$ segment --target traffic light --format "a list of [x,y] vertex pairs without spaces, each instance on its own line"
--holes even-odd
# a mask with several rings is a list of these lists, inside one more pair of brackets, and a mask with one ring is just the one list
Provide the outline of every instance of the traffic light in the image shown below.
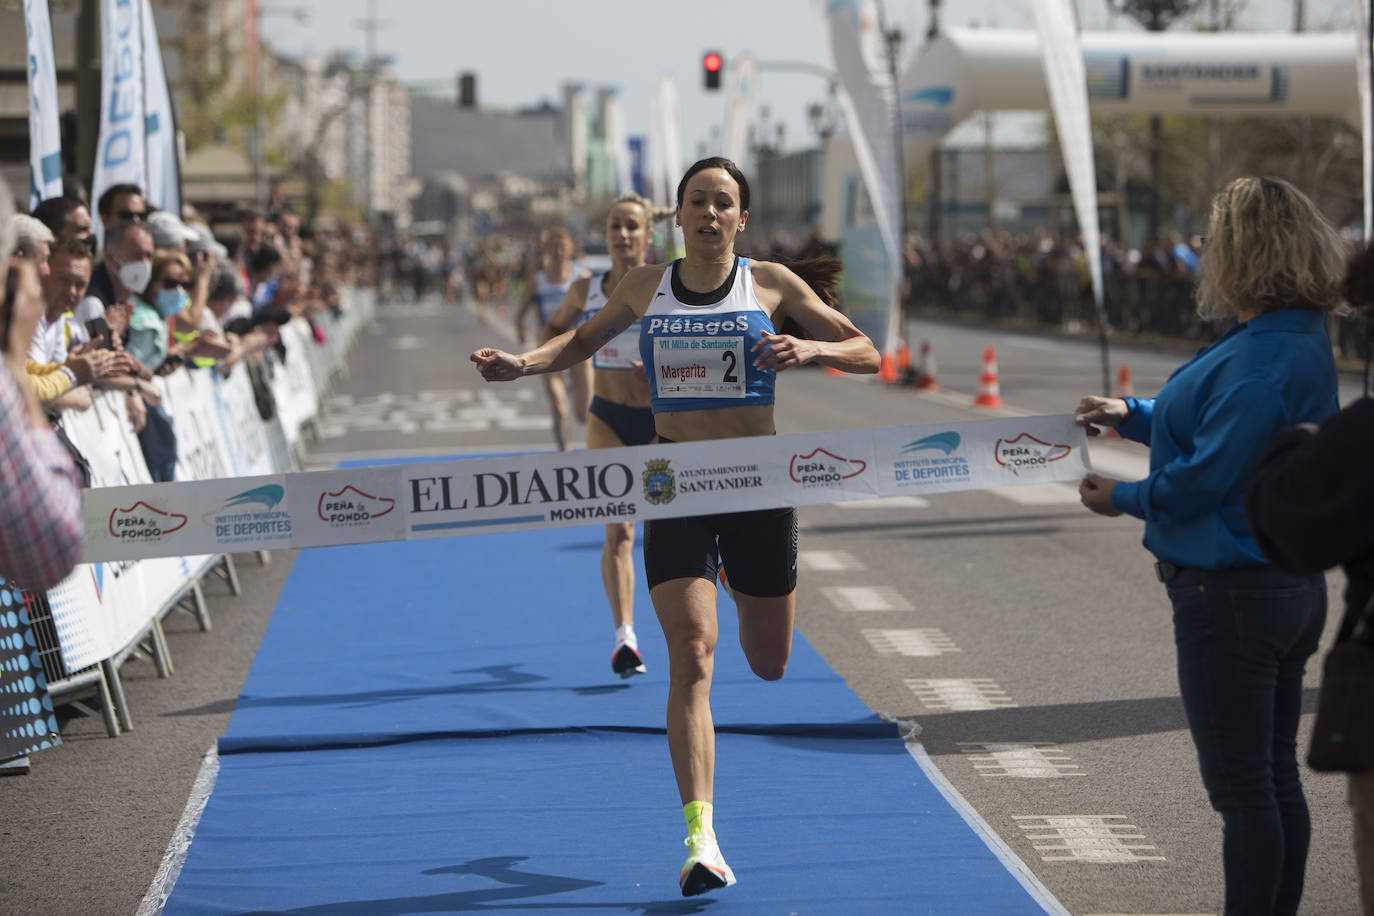
[[723,58],[718,52],[712,51],[704,54],[702,61],[704,77],[704,85],[706,90],[716,90],[720,88],[721,75],[723,68]]

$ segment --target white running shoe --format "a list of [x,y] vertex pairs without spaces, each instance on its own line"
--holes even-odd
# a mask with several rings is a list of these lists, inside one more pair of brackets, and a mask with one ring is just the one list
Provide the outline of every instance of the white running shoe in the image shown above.
[[623,679],[627,679],[633,675],[646,673],[646,667],[640,654],[633,643],[625,641],[618,641],[612,656],[611,662],[612,670]]
[[736,879],[731,869],[725,862],[714,837],[701,833],[697,833],[688,836],[684,843],[689,847],[689,855],[681,868],[680,877],[680,888],[683,896],[693,896],[736,884]]

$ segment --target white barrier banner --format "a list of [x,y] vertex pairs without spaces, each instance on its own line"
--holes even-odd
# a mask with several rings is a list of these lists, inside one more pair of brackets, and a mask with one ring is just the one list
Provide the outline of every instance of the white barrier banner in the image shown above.
[[214,397],[217,409],[221,441],[228,450],[232,476],[260,476],[273,472],[273,460],[265,427],[257,407],[247,368],[241,364],[236,365],[227,378],[212,373]]
[[52,29],[47,0],[23,0],[27,40],[28,109],[30,153],[29,211],[33,210],[42,200],[62,196],[61,138]]
[[1088,467],[1085,435],[1069,415],[1061,415],[655,445],[564,453],[540,453],[372,468],[344,469],[232,479],[86,490],[83,499],[87,559],[128,559],[279,548],[297,548],[700,515],[893,496],[958,491],[1080,479]]
[[[212,526],[226,544],[237,546],[248,521],[257,522],[256,540],[280,544],[284,537],[261,529],[289,514],[280,504],[281,478],[267,478],[251,485],[231,478],[272,473],[290,466],[279,422],[263,422],[246,367],[240,364],[225,378],[210,370],[190,370],[154,379],[179,438],[178,480],[207,479],[212,485],[196,524]],[[178,555],[168,550],[144,560],[108,559],[91,552],[70,576],[47,593],[65,667],[73,672],[118,654],[147,629],[150,620],[193,586],[221,551]],[[133,487],[164,493],[153,485],[122,392],[97,392],[91,410],[63,412],[60,425],[92,466],[92,488],[85,491],[88,500],[104,490]],[[312,496],[299,486],[291,491],[293,499],[310,499],[316,531],[305,505],[290,510],[293,524],[317,543],[350,543],[350,530],[364,524],[385,538],[404,536],[404,506],[387,513],[385,500],[369,511],[370,494],[381,490],[371,469],[337,482],[325,475],[316,480],[323,489]],[[338,322],[325,313],[319,319],[333,339],[326,359],[317,359],[325,350],[289,327],[285,336],[296,365],[280,370],[289,406],[295,411],[297,427],[317,410],[319,386],[347,355],[349,344],[376,307],[372,299],[345,288],[346,312]],[[182,522],[171,514],[161,527],[173,535]],[[200,486],[189,482],[162,487]]]

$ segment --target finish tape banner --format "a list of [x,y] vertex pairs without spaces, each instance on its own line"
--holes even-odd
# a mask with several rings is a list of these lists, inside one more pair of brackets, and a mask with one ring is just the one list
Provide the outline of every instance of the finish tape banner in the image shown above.
[[654,519],[1076,480],[1088,470],[1085,434],[1069,414],[681,443],[559,453],[544,452],[392,466],[354,468],[84,490],[85,562],[327,546]]

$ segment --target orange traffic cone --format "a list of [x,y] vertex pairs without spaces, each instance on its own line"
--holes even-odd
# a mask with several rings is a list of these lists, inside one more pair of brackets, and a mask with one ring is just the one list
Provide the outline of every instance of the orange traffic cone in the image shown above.
[[897,380],[897,374],[896,365],[893,354],[889,351],[882,354],[882,360],[880,365],[879,380],[885,383],[895,383]]
[[1122,364],[1119,368],[1118,372],[1116,389],[1114,393],[1114,397],[1134,397],[1134,393],[1131,372],[1127,364]]
[[917,390],[934,392],[938,390],[936,363],[933,353],[931,342],[923,339],[920,351],[920,362],[915,379],[915,386]]
[[[1123,363],[1118,369],[1117,381],[1113,397],[1121,398],[1134,396],[1132,376],[1128,365]],[[1115,428],[1108,428],[1105,435],[1109,438],[1122,438]]]
[[973,404],[977,407],[1002,408],[1004,404],[1000,396],[997,365],[994,347],[989,345],[985,348],[983,369],[980,376],[979,385]]
[[911,352],[905,340],[899,340],[897,350],[897,381],[901,384],[909,384],[913,381]]

